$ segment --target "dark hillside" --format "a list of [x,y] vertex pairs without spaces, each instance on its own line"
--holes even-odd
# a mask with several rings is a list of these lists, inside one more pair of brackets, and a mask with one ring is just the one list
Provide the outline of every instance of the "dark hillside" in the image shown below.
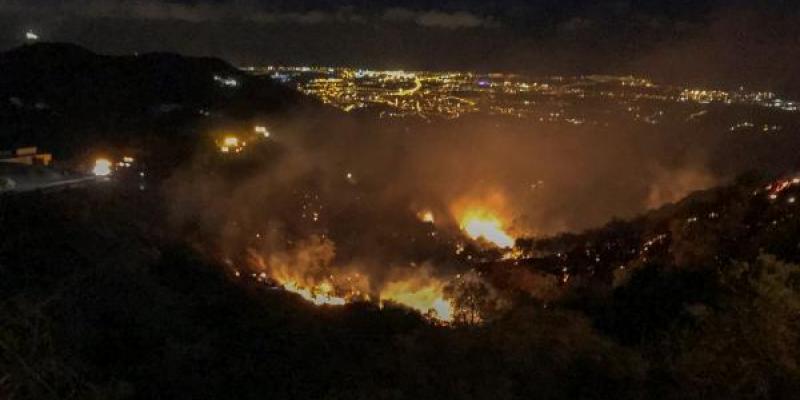
[[97,142],[135,146],[149,136],[165,139],[174,139],[194,133],[205,120],[217,120],[250,118],[254,116],[278,114],[316,104],[293,90],[275,83],[268,79],[249,76],[221,60],[210,58],[192,58],[166,53],[154,53],[131,56],[112,56],[98,55],[78,46],[67,44],[36,44],[20,47],[0,54],[0,148],[10,148],[28,145],[36,145],[51,150],[62,156],[70,156]]

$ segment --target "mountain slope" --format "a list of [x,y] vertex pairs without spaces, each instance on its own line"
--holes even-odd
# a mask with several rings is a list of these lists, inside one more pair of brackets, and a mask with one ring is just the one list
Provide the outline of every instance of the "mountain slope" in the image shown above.
[[154,53],[130,56],[114,56],[98,55],[78,46],[67,44],[37,44],[20,47],[0,54],[0,148],[28,145],[42,146],[58,153],[69,155],[96,141],[123,142],[140,139],[144,135],[171,136],[189,133],[201,118],[247,118],[259,114],[273,114],[316,103],[293,90],[275,83],[269,79],[249,76],[221,60],[212,58],[193,58],[164,53]]

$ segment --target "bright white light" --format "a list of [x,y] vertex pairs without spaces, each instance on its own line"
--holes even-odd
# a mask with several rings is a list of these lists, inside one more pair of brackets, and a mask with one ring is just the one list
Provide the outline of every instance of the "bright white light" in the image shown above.
[[97,176],[109,176],[111,173],[111,169],[112,163],[106,159],[101,158],[96,160],[95,165],[93,169],[93,173]]
[[238,82],[235,78],[227,77],[223,77],[216,75],[215,74],[214,79],[214,80],[220,84],[221,86],[230,87],[236,87],[238,86]]
[[32,31],[27,31],[26,34],[26,39],[31,41],[35,41],[39,39],[39,36]]

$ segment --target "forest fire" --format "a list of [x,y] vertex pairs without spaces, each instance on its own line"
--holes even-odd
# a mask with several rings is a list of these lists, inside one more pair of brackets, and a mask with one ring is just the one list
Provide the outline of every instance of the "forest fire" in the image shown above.
[[383,289],[380,294],[381,301],[389,301],[403,305],[418,311],[430,318],[443,322],[452,322],[454,314],[454,309],[453,305],[449,300],[445,299],[444,292],[444,283],[432,278],[423,279],[421,278],[416,280],[412,279],[389,282]]
[[249,251],[249,264],[253,271],[252,275],[257,281],[269,284],[300,296],[305,300],[319,306],[325,305],[339,306],[354,302],[378,300],[381,305],[387,302],[398,304],[417,311],[429,319],[443,323],[452,322],[454,313],[453,304],[445,298],[444,289],[447,283],[428,274],[395,277],[373,289],[369,277],[361,272],[345,273],[338,275],[330,273],[333,251],[330,242],[311,240],[293,254],[279,253],[265,256],[253,250]]
[[481,208],[468,209],[460,219],[460,228],[471,238],[477,240],[482,239],[502,248],[513,247],[515,239],[506,232],[500,219],[489,210]]
[[299,286],[296,282],[292,281],[282,283],[283,288],[288,291],[299,295],[306,300],[316,305],[343,305],[348,302],[345,298],[336,296],[333,294],[334,288],[329,282],[325,282],[311,289]]
[[341,277],[328,273],[327,268],[333,257],[333,248],[331,244],[320,240],[312,239],[294,253],[276,253],[265,256],[254,250],[250,250],[249,255],[250,265],[259,281],[269,283],[288,291],[299,295],[306,300],[317,305],[343,305],[351,301],[368,299],[365,296],[369,284],[364,277],[358,273],[347,275]]

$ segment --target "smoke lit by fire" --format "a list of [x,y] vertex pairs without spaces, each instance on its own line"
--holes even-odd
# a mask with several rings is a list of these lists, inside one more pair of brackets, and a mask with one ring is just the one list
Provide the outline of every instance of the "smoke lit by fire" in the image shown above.
[[[448,290],[458,276],[499,256],[507,260],[524,257],[522,252],[514,247],[516,239],[584,228],[673,199],[672,195],[707,185],[703,180],[686,178],[677,182],[661,178],[676,167],[664,166],[658,151],[646,159],[619,154],[620,146],[600,146],[600,141],[661,150],[662,142],[626,131],[609,130],[606,136],[581,128],[567,135],[558,130],[529,132],[526,126],[498,125],[479,119],[470,124],[420,125],[413,135],[393,126],[360,126],[352,120],[323,119],[260,121],[256,127],[219,126],[207,154],[199,154],[191,165],[177,171],[167,185],[172,220],[177,228],[194,234],[210,252],[234,260],[235,270],[270,286],[295,293],[316,305],[338,305],[366,301],[378,304],[400,304],[442,321],[459,321],[461,300],[455,301]],[[688,171],[703,170],[701,157],[698,162],[687,162],[679,167]],[[585,161],[565,168],[561,155]],[[649,165],[641,173],[629,174],[632,165]],[[418,146],[420,138],[425,137],[425,146]]]

